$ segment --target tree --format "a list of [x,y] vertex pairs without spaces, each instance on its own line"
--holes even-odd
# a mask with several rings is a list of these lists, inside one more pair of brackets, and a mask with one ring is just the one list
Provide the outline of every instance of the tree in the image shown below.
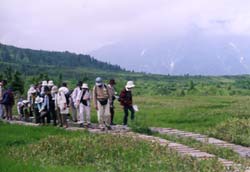
[[193,90],[195,87],[195,85],[193,81],[191,80],[189,84],[189,90]]
[[12,80],[13,71],[11,67],[7,67],[4,72],[5,74],[5,79],[9,82],[13,81]]
[[61,86],[63,81],[62,82],[62,78],[63,78],[61,73],[60,73],[56,82],[57,85],[60,86]]
[[21,76],[21,73],[17,71],[16,71],[13,76],[13,80],[11,81],[11,85],[14,91],[19,93],[22,94],[24,93],[24,81]]

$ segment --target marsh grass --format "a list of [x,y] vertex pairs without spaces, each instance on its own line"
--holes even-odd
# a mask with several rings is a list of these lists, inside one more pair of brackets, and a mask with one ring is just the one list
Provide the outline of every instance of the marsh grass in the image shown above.
[[214,159],[207,161],[198,161],[189,157],[181,157],[176,153],[156,144],[151,144],[151,143],[127,137],[108,135],[96,135],[85,132],[72,132],[50,127],[32,127],[11,125],[0,123],[0,129],[1,133],[0,142],[1,147],[0,150],[1,157],[0,162],[0,172],[11,171],[23,171],[27,172],[32,171],[86,171],[157,171],[184,171],[205,171],[209,172],[216,171],[224,171],[223,167]]

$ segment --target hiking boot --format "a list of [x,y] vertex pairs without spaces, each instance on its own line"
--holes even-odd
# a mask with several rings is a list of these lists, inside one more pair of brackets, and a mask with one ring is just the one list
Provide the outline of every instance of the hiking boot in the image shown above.
[[87,128],[92,128],[91,124],[89,122],[87,125]]
[[105,131],[105,128],[100,128],[101,131]]
[[111,126],[107,126],[108,131],[109,130],[112,130]]

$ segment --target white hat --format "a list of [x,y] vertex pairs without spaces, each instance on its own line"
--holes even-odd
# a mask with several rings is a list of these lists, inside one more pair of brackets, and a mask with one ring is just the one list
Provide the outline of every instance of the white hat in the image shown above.
[[87,88],[88,90],[88,84],[84,83],[82,84],[82,88]]
[[33,87],[31,87],[28,91],[28,93],[32,94],[35,93],[36,93],[36,89]]
[[23,99],[22,103],[26,104],[30,102],[28,100],[24,100]]
[[67,94],[69,91],[70,90],[66,87],[60,87],[58,91],[60,92],[64,92],[62,93]]
[[128,88],[132,88],[136,86],[134,84],[133,81],[128,81],[125,87]]
[[35,103],[38,104],[43,102],[43,98],[38,96],[37,98],[36,96]]
[[23,106],[23,102],[18,102],[17,105],[20,106],[18,107]]
[[54,85],[51,90],[51,93],[55,93],[58,92],[58,87]]
[[54,84],[52,80],[51,79],[48,83],[48,86],[54,86]]
[[42,86],[47,86],[48,85],[47,81],[42,81]]

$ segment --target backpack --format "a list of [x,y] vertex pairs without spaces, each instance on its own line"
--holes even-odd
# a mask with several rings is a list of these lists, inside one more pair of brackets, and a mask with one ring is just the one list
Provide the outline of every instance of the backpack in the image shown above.
[[70,99],[70,97],[72,93],[72,91],[69,91],[65,94],[67,105],[69,105]]
[[10,91],[8,91],[4,93],[3,97],[2,104],[9,105],[14,105],[14,96],[12,92]]

